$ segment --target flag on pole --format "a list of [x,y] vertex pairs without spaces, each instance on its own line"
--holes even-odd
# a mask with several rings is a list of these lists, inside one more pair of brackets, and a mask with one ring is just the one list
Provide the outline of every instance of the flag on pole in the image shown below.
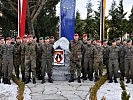
[[73,39],[74,35],[75,20],[75,10],[76,0],[60,0],[60,37],[64,37],[68,39],[69,41]]
[[27,0],[18,0],[18,37],[19,35],[22,39],[24,37],[25,33],[26,17],[27,3],[28,3]]

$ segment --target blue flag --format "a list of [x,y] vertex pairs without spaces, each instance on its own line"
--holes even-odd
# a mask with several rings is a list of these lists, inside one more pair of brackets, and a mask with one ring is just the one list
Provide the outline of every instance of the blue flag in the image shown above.
[[67,38],[69,41],[72,40],[73,40],[74,34],[75,20],[75,10],[76,0],[60,0],[60,36],[63,37]]

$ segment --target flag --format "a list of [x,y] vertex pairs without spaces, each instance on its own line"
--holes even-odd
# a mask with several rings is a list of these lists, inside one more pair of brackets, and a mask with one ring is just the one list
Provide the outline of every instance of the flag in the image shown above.
[[18,37],[19,35],[22,39],[24,37],[25,33],[26,17],[27,3],[28,3],[27,0],[18,0]]
[[72,40],[73,40],[74,34],[75,20],[75,10],[76,0],[60,0],[60,37],[64,37],[68,39],[69,41]]

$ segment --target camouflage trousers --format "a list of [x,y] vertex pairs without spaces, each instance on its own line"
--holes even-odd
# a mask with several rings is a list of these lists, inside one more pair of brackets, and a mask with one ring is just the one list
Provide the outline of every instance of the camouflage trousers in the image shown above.
[[52,75],[52,61],[54,60],[50,59],[42,59],[41,62],[41,73],[42,77],[44,77],[47,71],[48,76],[51,77]]
[[77,70],[77,76],[80,77],[81,75],[81,69],[82,69],[81,65],[81,61],[75,61],[77,62],[70,61],[70,74],[73,75],[74,75]]
[[23,55],[21,58],[21,71],[22,75],[25,75],[25,57]]
[[2,59],[0,59],[0,79],[1,79],[3,74],[2,67]]
[[13,68],[13,59],[3,59],[3,63],[2,68],[4,78],[6,78],[10,80],[12,76]]
[[109,77],[112,78],[114,76],[116,79],[118,76],[119,64],[117,59],[111,60],[110,58],[109,61],[109,67],[108,65],[109,69]]
[[93,70],[94,68],[95,78],[100,78],[101,75],[102,77],[103,71],[103,59],[94,59]]
[[83,62],[84,72],[85,78],[88,73],[88,77],[92,78],[93,76],[93,60],[90,58],[84,58],[84,64]]
[[32,59],[30,60],[26,59],[25,62],[25,77],[28,78],[30,77],[32,71],[32,78],[36,78],[36,59]]
[[132,80],[133,80],[133,59],[125,59],[124,65],[125,63],[124,67],[125,65],[125,74],[127,79],[130,79],[130,75]]

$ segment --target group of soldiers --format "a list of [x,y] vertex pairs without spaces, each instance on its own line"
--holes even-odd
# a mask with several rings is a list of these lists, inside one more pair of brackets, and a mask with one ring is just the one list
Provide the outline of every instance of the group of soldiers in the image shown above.
[[132,81],[132,85],[133,83],[133,67],[132,69],[133,63],[133,49],[132,42],[129,38],[128,40],[124,39],[122,43],[121,42],[119,38],[115,39],[111,41],[111,45],[109,47],[107,39],[106,41],[105,39],[102,44],[100,40],[93,40],[87,37],[87,34],[83,34],[82,38],[82,42],[80,39],[79,41],[79,35],[77,34],[74,35],[74,41],[73,39],[70,43],[70,49],[71,53],[70,60],[70,74],[71,76],[69,82],[74,82],[75,76],[74,76],[76,71],[77,73],[77,79],[78,83],[81,83],[81,72],[83,80],[87,80],[87,78],[91,81],[98,81],[101,76],[102,76],[104,72],[103,71],[106,65],[108,81],[110,83],[112,83],[114,79],[115,84],[116,83],[118,83],[117,77],[118,78],[119,76],[121,80],[124,80],[126,76],[126,83],[130,83],[130,78]]
[[[100,40],[93,40],[87,37],[87,34],[83,34],[82,39],[80,41],[78,33],[74,34],[74,39],[70,42],[69,46],[70,50],[70,77],[69,82],[74,82],[75,78],[75,72],[77,72],[77,78],[76,78],[78,83],[81,83],[81,77],[84,80],[90,79],[88,80],[97,82],[99,79],[103,74],[103,70],[105,65],[106,66],[108,79],[110,84],[114,81],[116,84],[118,81],[117,79],[119,75],[118,73],[120,70],[120,80],[124,80],[125,76],[128,84],[129,84],[131,79],[133,84],[133,48],[131,39],[125,40],[124,39],[122,44],[120,40],[121,39],[115,39],[111,41],[112,45],[110,46],[108,45],[108,41],[104,40],[102,44]],[[5,84],[11,84],[10,79],[11,81],[13,70],[14,69],[15,74],[18,79],[20,78],[20,71],[21,69],[22,80],[25,84],[29,83],[32,79],[33,84],[36,84],[36,79],[41,80],[43,81],[40,83],[45,83],[45,76],[47,72],[48,77],[48,81],[53,84],[52,73],[52,65],[54,52],[53,45],[55,41],[54,36],[46,37],[45,38],[41,37],[39,38],[39,42],[37,42],[37,38],[32,36],[33,35],[27,35],[29,36],[24,36],[22,40],[19,36],[15,39],[8,36],[4,41],[4,37],[0,37],[0,82],[2,82]]]
[[48,77],[48,81],[51,83],[53,83],[53,81],[51,77],[52,75],[52,66],[53,54],[54,50],[53,48],[54,38],[53,36],[49,37],[45,37],[45,39],[42,37],[39,38],[39,43],[37,43],[37,38],[32,36],[33,35],[27,35],[29,36],[24,36],[22,40],[20,37],[16,37],[16,41],[15,42],[15,38],[8,37],[4,40],[4,38],[2,37],[0,37],[0,82],[2,82],[5,84],[11,84],[10,79],[11,81],[13,71],[14,71],[17,78],[19,79],[20,77],[20,71],[21,69],[22,80],[25,84],[29,83],[31,80],[31,78],[34,85],[36,82],[36,78],[41,79],[43,84],[45,81],[45,74],[47,71]]

